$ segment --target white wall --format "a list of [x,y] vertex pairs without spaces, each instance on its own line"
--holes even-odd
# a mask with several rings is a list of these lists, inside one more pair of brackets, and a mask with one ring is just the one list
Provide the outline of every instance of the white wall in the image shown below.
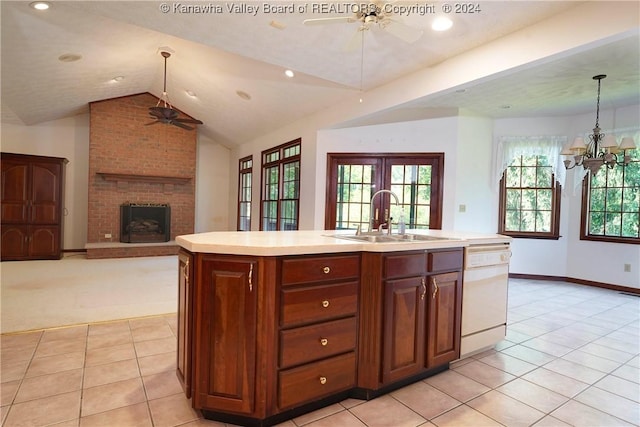
[[[493,151],[493,120],[485,117],[472,116],[469,112],[462,111],[458,122],[458,138],[456,150],[455,193],[454,213],[454,230],[493,233],[497,232],[498,216],[498,193],[492,191],[491,182]],[[464,205],[464,212],[459,208]]]
[[65,208],[64,225],[63,249],[83,249],[86,243],[88,202],[88,169],[89,147],[89,114],[85,114],[31,126],[8,124],[3,124],[1,131],[1,150],[5,152],[67,158],[69,162],[66,166],[64,204]]
[[229,186],[230,166],[230,150],[203,136],[199,136],[197,146],[196,173],[196,197],[195,232],[224,231],[229,229],[229,211],[228,206],[235,200],[230,198]]

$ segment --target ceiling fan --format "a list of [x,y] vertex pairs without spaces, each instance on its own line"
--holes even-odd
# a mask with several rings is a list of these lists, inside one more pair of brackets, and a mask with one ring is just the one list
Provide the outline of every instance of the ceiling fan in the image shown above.
[[172,108],[168,98],[168,94],[166,88],[166,75],[167,59],[172,55],[168,52],[162,50],[161,54],[164,58],[164,84],[162,98],[158,100],[158,102],[155,107],[150,107],[149,112],[150,116],[155,119],[154,121],[146,124],[147,125],[151,125],[159,123],[169,124],[188,130],[194,130],[194,127],[186,125],[185,123],[194,124],[203,124],[203,122],[197,119],[179,118],[179,112]]
[[351,16],[347,16],[307,19],[302,22],[306,25],[320,25],[338,23],[352,23],[359,22],[360,24],[354,37],[349,41],[345,47],[346,50],[354,50],[358,45],[362,32],[374,27],[379,28],[405,42],[412,43],[418,40],[423,34],[423,30],[406,25],[397,19],[393,19],[393,9],[390,5],[395,2],[386,3],[378,1],[367,4],[354,4],[350,9],[355,13]]

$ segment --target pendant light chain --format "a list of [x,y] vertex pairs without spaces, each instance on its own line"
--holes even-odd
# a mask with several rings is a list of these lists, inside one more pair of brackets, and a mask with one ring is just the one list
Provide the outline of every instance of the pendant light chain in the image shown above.
[[363,87],[363,79],[364,57],[364,28],[362,28],[360,32],[361,32],[361,51],[360,72],[360,103],[364,102],[363,101],[362,97]]

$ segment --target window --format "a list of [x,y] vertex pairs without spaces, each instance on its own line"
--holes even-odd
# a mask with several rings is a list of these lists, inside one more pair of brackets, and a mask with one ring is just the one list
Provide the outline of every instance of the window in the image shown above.
[[638,155],[640,150],[637,149],[630,153],[633,160],[625,167],[615,166],[612,170],[603,166],[595,175],[589,174],[584,178],[583,187],[581,227],[581,239],[640,244],[640,161]]
[[297,230],[299,226],[299,199],[300,177],[300,162],[301,140],[298,139],[277,147],[262,152],[262,184],[261,207],[261,230]]
[[551,166],[548,161],[546,156],[536,155],[521,155],[515,157],[504,172],[500,187],[499,233],[522,238],[542,238],[559,239],[559,218],[561,186],[557,183]]
[[[407,228],[441,229],[442,207],[442,187],[444,155],[440,153],[430,154],[421,153],[405,154],[381,154],[328,153],[329,172],[325,220],[325,229],[355,229],[368,230],[371,217],[375,228],[391,219],[392,224],[397,224],[402,209]],[[399,206],[395,205],[395,199],[384,193],[374,200],[373,212],[370,211],[370,199],[379,189],[387,189],[393,191],[399,199]]]
[[251,231],[251,219],[252,175],[252,155],[239,160],[239,177],[238,200],[238,207],[237,230],[240,231]]

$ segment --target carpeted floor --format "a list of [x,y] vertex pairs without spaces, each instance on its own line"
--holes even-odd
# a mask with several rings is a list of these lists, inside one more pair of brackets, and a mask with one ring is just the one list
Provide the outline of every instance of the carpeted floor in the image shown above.
[[71,255],[60,260],[46,261],[21,261],[0,263],[0,332],[5,333],[153,315],[175,313],[177,305],[177,256],[170,256],[87,260],[83,255]]

